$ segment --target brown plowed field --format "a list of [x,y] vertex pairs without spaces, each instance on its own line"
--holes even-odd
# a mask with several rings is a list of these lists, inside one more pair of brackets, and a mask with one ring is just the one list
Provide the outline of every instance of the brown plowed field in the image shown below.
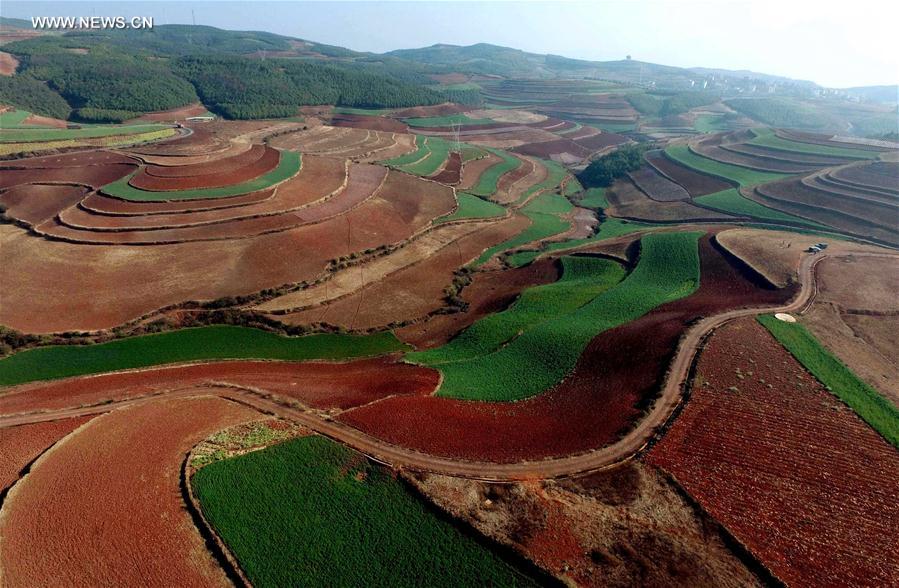
[[388,357],[341,362],[225,361],[156,368],[149,372],[139,370],[46,382],[36,382],[6,389],[0,399],[0,414],[8,415],[86,406],[101,406],[110,402],[139,398],[161,391],[169,391],[201,386],[213,382],[264,390],[318,409],[343,409],[364,404],[392,395],[429,395],[437,385],[438,374],[433,369],[399,363]]
[[666,157],[663,151],[653,151],[645,154],[644,159],[663,175],[684,187],[693,198],[722,191],[734,186],[718,178],[699,173],[681,165]]
[[[119,230],[114,227],[104,231],[88,224],[100,219],[114,223],[120,222],[121,217],[99,217],[78,209],[70,209],[59,215],[59,219],[34,227],[39,233],[76,242],[115,244],[152,244],[179,243],[191,241],[237,239],[286,230],[324,221],[357,207],[374,195],[387,176],[387,168],[366,164],[354,164],[350,169],[346,188],[338,196],[325,200],[319,205],[291,211],[276,210],[274,214],[250,217],[180,228],[170,228],[138,230]],[[156,217],[127,217],[130,223],[136,220],[155,225]],[[274,198],[260,206],[275,204],[276,208],[282,204]],[[209,215],[219,215],[213,211]]]
[[[354,171],[352,182],[345,185],[344,161],[307,156],[303,169],[311,168],[308,173],[302,171],[287,183],[278,186],[274,191],[274,196],[262,201],[241,206],[186,213],[157,214],[136,216],[108,215],[98,215],[82,207],[63,210],[59,215],[60,221],[67,226],[95,231],[158,230],[223,223],[263,216],[273,216],[290,212],[298,221],[312,222],[349,209],[360,203],[356,198],[365,193],[355,188],[360,185],[360,174]],[[222,234],[229,234],[227,228]]]
[[450,153],[442,170],[429,178],[433,180],[448,185],[454,185],[459,183],[461,178],[462,164],[461,154],[455,151]]
[[[160,178],[178,178],[207,175],[227,172],[233,169],[256,163],[271,149],[264,145],[252,145],[247,149],[242,149],[237,153],[221,157],[211,161],[205,161],[200,163],[185,165],[170,165],[166,166],[154,165],[148,165],[142,170],[142,174]],[[235,143],[234,147],[242,147],[240,143]]]
[[19,63],[16,57],[6,52],[0,52],[0,75],[7,76],[11,76],[15,74],[17,67]]
[[155,309],[186,300],[202,300],[246,294],[287,283],[309,280],[321,274],[331,259],[390,243],[401,242],[456,206],[451,188],[392,171],[377,195],[343,216],[294,229],[247,239],[189,243],[152,247],[89,247],[37,238],[12,225],[0,225],[0,247],[6,257],[0,267],[0,324],[28,332],[44,332],[108,328],[140,316]]
[[728,262],[711,243],[708,236],[701,240],[702,281],[699,290],[690,297],[664,305],[637,320],[608,331],[594,339],[588,346],[571,375],[555,388],[533,398],[513,403],[469,402],[437,397],[391,398],[340,414],[339,420],[391,443],[429,453],[463,459],[507,462],[580,453],[614,442],[641,415],[642,405],[657,392],[679,339],[691,321],[729,309],[785,301],[792,296],[793,290],[767,290],[756,286]]
[[852,160],[846,158],[822,156],[820,155],[806,154],[773,149],[762,146],[745,143],[734,143],[721,146],[726,150],[745,155],[761,158],[767,160],[772,160],[821,167],[844,164]]
[[782,173],[800,173],[813,171],[820,168],[820,166],[792,163],[780,160],[765,159],[760,157],[728,151],[717,145],[701,142],[690,146],[691,151],[713,160],[755,170]]
[[246,142],[232,142],[224,148],[199,155],[148,155],[135,153],[134,157],[137,157],[147,164],[159,167],[173,167],[190,166],[215,161],[219,159],[233,157],[238,155],[252,148],[253,144]]
[[513,148],[512,151],[522,154],[551,159],[555,156],[560,156],[564,154],[568,154],[582,159],[588,157],[595,149],[591,149],[583,146],[569,139],[563,138],[549,141],[545,141],[537,143],[527,143]]
[[833,352],[859,376],[899,406],[899,296],[899,257],[887,258],[849,256],[827,259],[817,266],[819,291],[814,303],[805,316],[805,323],[822,343]]
[[16,186],[0,193],[0,206],[4,209],[7,216],[24,222],[30,225],[38,224],[51,218],[60,211],[79,202],[88,191],[83,186],[30,184]]
[[18,426],[0,429],[0,495],[6,492],[20,477],[23,469],[27,466],[49,447],[89,420],[89,416],[72,418]]
[[335,113],[331,117],[329,124],[336,127],[350,127],[388,132],[403,133],[408,133],[408,125],[396,119],[380,116],[372,116],[345,114],[339,114]]
[[472,110],[473,108],[469,106],[465,106],[452,103],[444,103],[436,105],[412,107],[394,111],[391,116],[397,118],[414,118],[444,116],[462,113]]
[[618,180],[607,191],[608,202],[612,205],[607,212],[612,216],[660,222],[666,222],[700,220],[725,220],[735,218],[726,214],[698,207],[687,201],[675,201],[661,202],[650,198],[629,180]]
[[684,200],[688,200],[691,196],[683,187],[662,175],[651,166],[643,166],[637,170],[628,174],[634,184],[650,198],[660,202],[670,202]]
[[899,162],[875,162],[867,165],[843,167],[831,173],[835,178],[875,189],[884,190],[894,193],[899,193]]
[[[219,162],[219,166],[206,166],[218,170],[204,174],[173,177],[159,177],[152,175],[138,173],[129,180],[129,184],[137,188],[150,191],[172,191],[213,188],[229,186],[247,182],[272,171],[278,166],[281,158],[281,151],[265,146],[261,157],[243,165],[238,161],[232,160],[244,158],[240,156]],[[252,150],[247,152],[247,160],[252,160],[256,154]],[[159,171],[171,168],[160,167]]]
[[493,199],[502,204],[506,204],[518,202],[531,187],[544,181],[547,177],[549,173],[547,167],[536,158],[523,157],[522,159],[530,163],[532,167],[527,175],[510,186],[510,189],[506,191],[499,191],[494,195]]
[[211,153],[220,152],[229,149],[231,144],[227,138],[218,136],[209,129],[195,127],[189,136],[177,136],[176,138],[149,146],[144,146],[130,149],[131,152],[142,155],[184,156],[207,155]]
[[64,120],[42,116],[34,114],[31,114],[22,122],[26,125],[36,125],[46,127],[64,129],[68,127],[68,122]]
[[833,135],[821,134],[782,129],[779,129],[774,132],[779,137],[794,141],[834,147],[841,148],[847,148],[881,152],[888,151],[888,148],[860,143],[849,143],[832,140]]
[[0,161],[0,169],[48,169],[91,166],[92,165],[119,164],[135,164],[135,160],[117,152],[101,150],[92,150],[61,154],[2,161]]
[[594,127],[587,126],[583,126],[575,132],[565,133],[565,137],[575,140],[581,139],[593,136],[597,134],[601,133],[601,131]]
[[630,140],[626,137],[615,133],[601,132],[602,133],[593,134],[586,137],[577,137],[567,136],[579,145],[592,151],[598,151],[625,143]]
[[498,222],[493,222],[461,237],[417,263],[405,267],[380,279],[349,295],[326,305],[277,317],[288,324],[302,324],[322,322],[354,329],[374,328],[421,317],[444,306],[444,289],[452,283],[453,272],[477,257],[485,249],[503,241],[520,232],[529,222],[526,218],[517,215]]
[[162,121],[170,121],[183,120],[189,117],[200,116],[205,114],[208,110],[201,103],[194,103],[180,107],[168,110],[148,113],[138,117],[135,121],[157,122]]
[[744,319],[718,330],[700,357],[691,398],[671,429],[649,454],[646,460],[671,472],[679,483],[780,579],[789,585],[826,586],[886,586],[899,577],[899,560],[894,541],[899,512],[899,453],[813,378],[754,319]]
[[445,343],[462,330],[484,316],[503,310],[514,302],[522,290],[533,286],[555,282],[560,276],[558,265],[551,259],[540,259],[524,267],[502,270],[476,272],[471,283],[462,291],[462,298],[470,305],[466,311],[449,314],[436,314],[423,321],[395,330],[396,336],[419,349],[436,347]]
[[197,443],[218,430],[259,418],[259,413],[242,405],[211,397],[156,400],[121,409],[96,418],[39,459],[28,476],[22,479],[8,496],[0,520],[0,558],[5,586],[58,586],[145,585],[150,578],[159,586],[229,586],[226,576],[210,554],[188,514],[179,489],[180,469],[186,453]]
[[494,154],[488,152],[488,156],[465,163],[462,170],[461,180],[458,186],[459,190],[468,190],[477,183],[480,177],[488,168],[501,162],[500,158]]
[[81,184],[97,188],[126,176],[136,169],[136,164],[115,164],[90,165],[81,167],[17,169],[5,170],[0,175],[0,189],[8,188],[16,185],[37,183],[42,184],[52,183]]
[[843,196],[855,200],[870,201],[875,205],[889,205],[895,209],[899,208],[899,197],[885,192],[860,186],[837,178],[833,178],[830,172],[825,171],[802,177],[802,183],[813,189],[822,191],[830,194]]
[[534,172],[535,164],[532,160],[518,156],[519,165],[514,169],[502,175],[497,182],[497,190],[492,199],[500,201],[505,201],[504,195],[509,194],[511,188],[519,182],[523,182],[528,176]]

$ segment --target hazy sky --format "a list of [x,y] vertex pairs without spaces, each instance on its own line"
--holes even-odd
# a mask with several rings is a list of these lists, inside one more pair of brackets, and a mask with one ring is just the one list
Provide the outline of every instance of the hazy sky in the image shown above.
[[9,17],[52,16],[153,16],[157,24],[190,23],[192,9],[198,24],[241,30],[264,30],[359,50],[377,52],[442,43],[466,45],[484,41],[540,53],[552,53],[574,58],[603,60],[620,59],[629,54],[640,60],[685,67],[695,66],[744,69],[814,81],[829,88],[899,83],[899,1],[831,0],[603,0],[587,2],[306,2],[180,0],[148,2],[86,2],[82,1],[32,2],[2,0],[2,14]]

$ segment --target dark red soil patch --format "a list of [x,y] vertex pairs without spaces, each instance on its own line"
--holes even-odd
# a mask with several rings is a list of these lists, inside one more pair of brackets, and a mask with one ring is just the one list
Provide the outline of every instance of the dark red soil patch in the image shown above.
[[651,166],[644,166],[634,172],[628,174],[635,185],[643,192],[652,199],[661,202],[668,202],[684,200],[690,198],[690,194],[681,186],[670,180],[661,174]]
[[646,161],[664,175],[682,186],[694,197],[710,194],[734,187],[732,185],[720,179],[696,172],[667,158],[662,151],[647,152],[644,157]]
[[0,428],[0,495],[10,488],[20,477],[23,470],[46,449],[88,420],[92,417],[78,417],[53,421],[4,428]]
[[116,152],[99,150],[83,151],[70,153],[4,161],[0,161],[0,169],[46,169],[76,167],[110,164],[136,164],[134,159]]
[[507,193],[515,184],[529,175],[534,169],[534,164],[530,161],[519,157],[521,163],[519,166],[501,176],[497,183],[497,193]]
[[[260,157],[255,157],[260,154],[252,149],[241,155],[221,161],[208,164],[197,164],[204,170],[209,169],[214,170],[202,174],[173,177],[161,177],[140,173],[130,179],[129,184],[140,189],[152,191],[170,191],[215,188],[229,186],[247,182],[272,171],[278,166],[281,158],[281,151],[265,146]],[[160,167],[157,170],[170,170],[178,168]],[[242,164],[243,160],[250,163]]]
[[617,439],[640,415],[644,405],[657,391],[680,337],[689,323],[698,317],[744,306],[781,303],[791,297],[793,290],[768,290],[757,287],[728,262],[706,236],[701,241],[702,280],[699,290],[690,297],[664,305],[637,320],[604,333],[589,344],[572,374],[557,387],[532,399],[511,403],[469,402],[436,397],[392,398],[344,413],[338,419],[370,434],[396,444],[431,453],[465,459],[507,462],[573,454],[601,447]]
[[421,106],[408,108],[395,111],[390,115],[397,118],[415,118],[444,116],[463,113],[475,108],[471,106],[465,106],[453,103],[444,103],[432,106]]
[[445,343],[462,330],[484,316],[503,310],[515,301],[522,290],[532,286],[554,282],[559,278],[560,272],[557,264],[551,260],[542,259],[523,267],[514,269],[480,272],[474,274],[472,283],[463,289],[462,298],[470,305],[465,312],[435,315],[427,320],[399,329],[395,333],[402,340],[413,345],[417,348],[431,348]]
[[443,170],[429,178],[433,180],[448,185],[454,185],[459,183],[461,178],[462,163],[461,154],[458,152],[451,152],[446,162]]
[[84,208],[97,213],[113,215],[145,215],[179,213],[188,213],[205,210],[211,210],[236,207],[263,201],[271,198],[275,190],[271,189],[228,198],[199,199],[187,201],[149,202],[128,201],[107,196],[100,193],[93,193],[87,196],[82,203]]
[[524,144],[510,149],[514,152],[548,159],[566,153],[573,155],[580,158],[584,158],[590,155],[593,150],[587,148],[569,139],[564,138],[555,140],[542,142]]
[[766,160],[804,164],[821,167],[844,164],[852,160],[845,158],[820,156],[820,155],[805,154],[773,149],[762,146],[745,143],[735,143],[737,144],[721,145],[725,149],[737,153],[757,157]]
[[700,357],[690,401],[664,438],[648,453],[646,460],[671,472],[685,489],[780,579],[790,586],[889,586],[899,575],[899,553],[895,548],[895,530],[899,524],[899,453],[820,384],[753,319],[745,319],[718,330]]
[[51,183],[82,184],[97,188],[126,176],[136,169],[136,164],[111,163],[111,164],[92,165],[79,167],[39,168],[4,170],[0,177],[0,189],[6,188],[22,184],[41,183]]
[[231,361],[159,368],[145,371],[116,373],[84,378],[73,378],[54,382],[28,384],[8,389],[0,399],[0,414],[12,414],[99,404],[147,395],[165,389],[178,389],[210,382],[224,383],[259,389],[321,409],[354,407],[391,395],[423,395],[431,393],[437,385],[439,375],[434,369],[398,363],[387,357],[339,363],[319,362]]
[[578,138],[570,137],[575,143],[593,151],[597,151],[622,144],[628,142],[628,138],[622,135],[611,133],[602,132],[600,133],[591,135],[586,137]]
[[838,179],[854,183],[866,187],[894,192],[899,192],[899,162],[875,162],[867,165],[846,167],[835,171],[831,174]]
[[889,148],[859,143],[850,143],[832,140],[832,135],[821,134],[791,130],[780,129],[775,132],[777,136],[790,140],[807,143],[834,147],[856,149],[868,151],[876,151],[881,152],[890,150]]
[[813,171],[820,168],[820,165],[792,163],[782,160],[767,159],[747,154],[743,154],[727,150],[717,145],[703,143],[692,148],[698,153],[705,157],[720,162],[756,170],[783,173],[800,173]]
[[207,175],[217,173],[225,173],[236,167],[241,167],[255,163],[263,157],[269,149],[265,145],[257,144],[235,155],[195,164],[170,166],[148,165],[142,170],[142,174],[162,178],[175,178]]

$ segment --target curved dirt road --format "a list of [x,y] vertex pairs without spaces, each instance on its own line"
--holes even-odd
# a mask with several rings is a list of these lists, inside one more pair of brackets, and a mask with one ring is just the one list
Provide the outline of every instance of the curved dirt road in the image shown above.
[[[816,265],[829,256],[804,256],[799,267],[800,290],[795,299],[785,306],[738,309],[704,318],[692,325],[682,337],[660,394],[650,411],[631,431],[614,444],[587,453],[530,462],[504,463],[473,462],[425,454],[387,443],[356,429],[332,420],[318,412],[277,402],[264,390],[256,390],[224,382],[210,381],[206,383],[210,390],[223,397],[245,404],[265,413],[292,420],[347,445],[379,462],[398,468],[408,468],[455,476],[494,481],[553,478],[613,467],[632,458],[643,449],[669,420],[682,400],[684,387],[694,360],[703,342],[710,333],[729,321],[743,317],[776,312],[796,313],[805,311],[814,299],[817,289],[814,271]],[[116,408],[146,401],[146,396],[107,404],[27,414],[0,416],[0,427],[5,427],[83,415],[104,413]],[[861,257],[896,257],[888,254],[852,253]],[[184,392],[172,391],[166,394],[176,396]],[[158,393],[148,398],[159,398]]]

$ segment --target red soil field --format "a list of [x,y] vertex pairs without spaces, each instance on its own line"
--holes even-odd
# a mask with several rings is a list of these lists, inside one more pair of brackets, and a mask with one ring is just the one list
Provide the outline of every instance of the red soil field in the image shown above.
[[890,151],[885,147],[881,147],[874,145],[869,145],[862,143],[849,143],[832,140],[832,135],[821,134],[782,129],[779,129],[774,132],[778,136],[789,140],[801,142],[843,148],[850,148],[877,152]]
[[628,174],[635,185],[651,199],[662,202],[669,202],[689,199],[690,195],[683,187],[662,175],[654,168],[650,166],[644,166],[639,169]]
[[513,148],[512,151],[517,153],[550,159],[554,156],[565,154],[570,154],[579,158],[586,158],[594,151],[575,142],[570,139],[563,138],[554,140],[534,143],[527,143]]
[[368,116],[362,115],[340,114],[336,113],[332,115],[328,124],[337,127],[351,127],[389,132],[405,133],[408,132],[408,125],[396,119],[379,116]]
[[193,156],[198,155],[204,155],[214,152],[226,150],[231,146],[227,138],[218,136],[207,128],[194,127],[192,133],[188,136],[179,136],[172,139],[147,146],[129,149],[135,153],[145,155]]
[[159,586],[228,586],[226,576],[206,549],[204,542],[188,514],[178,486],[184,456],[194,445],[218,430],[260,418],[260,414],[239,404],[217,398],[201,397],[153,400],[98,416],[76,433],[45,454],[7,496],[0,521],[0,558],[5,586],[58,586],[145,585],[149,577]]
[[516,215],[498,222],[491,222],[475,231],[455,240],[421,261],[405,267],[351,294],[325,305],[277,317],[287,324],[304,324],[322,322],[346,327],[352,329],[366,329],[419,318],[444,306],[444,289],[452,283],[453,272],[475,258],[484,250],[511,237],[525,228],[529,221],[522,216]]
[[79,184],[87,185],[96,188],[114,181],[127,175],[137,168],[135,164],[108,164],[92,165],[79,167],[18,169],[4,170],[0,177],[0,189],[22,184],[41,183],[45,184],[50,183]]
[[757,170],[781,173],[800,173],[814,171],[818,166],[807,164],[792,163],[782,160],[767,159],[751,155],[727,151],[720,146],[723,139],[722,135],[711,135],[713,136],[690,145],[691,150],[705,157],[721,162]]
[[583,127],[574,132],[566,133],[564,136],[573,140],[581,139],[595,135],[600,133],[601,131],[593,127],[587,126],[583,126]]
[[414,118],[444,116],[462,113],[470,110],[474,107],[460,105],[452,103],[444,103],[439,105],[429,106],[422,106],[407,108],[395,111],[390,115],[396,118]]
[[[253,164],[260,160],[270,149],[266,145],[256,144],[246,149],[242,148],[232,155],[229,151],[221,157],[212,160],[194,164],[161,166],[157,165],[148,165],[142,170],[142,174],[162,178],[176,178],[207,175],[219,173],[225,173],[234,168]],[[234,147],[241,147],[238,143]]]
[[247,294],[283,284],[313,279],[322,274],[331,259],[388,243],[399,243],[455,207],[452,189],[406,174],[390,172],[379,194],[342,216],[295,229],[238,240],[187,243],[149,247],[93,247],[35,238],[19,227],[0,224],[0,247],[4,252],[4,263],[0,265],[0,324],[27,332],[46,332],[109,328],[156,309],[185,300],[205,300]]
[[232,142],[220,149],[214,150],[198,155],[147,155],[134,153],[134,156],[147,164],[162,167],[177,167],[195,165],[209,162],[238,155],[252,148],[252,144],[245,142]]
[[459,183],[461,178],[462,164],[461,154],[458,152],[451,152],[441,171],[429,178],[433,180],[448,185],[454,185]]
[[94,150],[61,154],[2,161],[0,161],[0,169],[47,169],[90,166],[91,165],[116,164],[132,164],[136,163],[134,159],[125,155],[116,152],[100,150]]
[[746,143],[736,143],[721,146],[725,149],[737,153],[757,157],[761,159],[812,165],[818,167],[823,167],[831,165],[839,165],[851,161],[845,158],[820,156],[821,155],[806,154],[784,151]]
[[[271,198],[276,191],[270,189],[228,198],[219,198],[161,202],[142,202],[122,200],[96,192],[90,194],[81,202],[81,208],[98,214],[132,216],[177,213],[185,214],[200,211],[238,207],[263,201]],[[277,187],[283,188],[284,184]]]
[[0,414],[6,415],[93,405],[146,396],[158,391],[195,387],[211,382],[263,389],[318,409],[347,408],[364,404],[391,395],[427,395],[437,386],[438,373],[433,369],[400,363],[389,357],[343,362],[225,361],[166,367],[26,384],[5,389],[0,401]]
[[867,198],[864,194],[855,193],[856,197],[852,197],[853,193],[850,189],[842,190],[838,189],[828,190],[827,186],[813,187],[804,182],[799,177],[791,180],[785,180],[758,187],[761,194],[769,197],[782,199],[812,207],[826,209],[830,212],[836,212],[845,214],[859,221],[870,223],[889,230],[896,226],[895,218],[899,211],[898,203],[888,203]]
[[659,172],[682,186],[694,197],[715,193],[733,187],[732,185],[720,179],[699,173],[680,165],[666,157],[662,151],[652,151],[645,154],[644,159]]
[[508,193],[513,186],[535,171],[535,165],[531,160],[519,157],[519,165],[514,169],[502,175],[497,182],[497,193]]
[[899,521],[899,453],[809,374],[755,320],[745,319],[726,326],[715,333],[698,361],[697,374],[690,400],[665,437],[648,453],[646,460],[672,473],[681,485],[782,581],[791,586],[887,586],[899,576],[899,553],[895,548],[895,530]]
[[[259,206],[275,208],[274,213],[263,216],[254,216],[209,224],[190,225],[179,228],[139,228],[135,230],[127,230],[117,225],[122,217],[99,217],[78,209],[69,209],[60,214],[59,218],[35,227],[38,233],[75,242],[117,244],[150,244],[179,243],[191,241],[237,239],[286,230],[322,221],[347,212],[371,198],[382,184],[387,176],[387,168],[366,164],[355,164],[351,167],[346,188],[338,196],[323,201],[320,205],[294,210],[277,210],[282,203],[274,198]],[[156,217],[125,217],[127,222],[142,221],[152,226],[156,221]],[[96,220],[107,220],[105,230],[92,224]],[[198,213],[219,216],[220,212]]]
[[61,210],[79,202],[87,191],[85,187],[66,185],[50,185],[30,184],[17,186],[0,193],[0,206],[4,209],[7,216],[24,222],[30,225],[38,224],[51,218]]
[[[129,184],[137,188],[153,191],[172,191],[224,187],[246,182],[273,171],[279,164],[281,157],[281,151],[268,147],[263,147],[263,153],[258,159],[252,160],[257,154],[251,150],[246,154],[218,162],[220,166],[207,166],[215,169],[205,174],[176,177],[161,177],[145,174],[137,174],[129,180]],[[241,165],[239,161],[248,160],[245,165]],[[162,171],[171,168],[157,168]]]
[[91,417],[79,417],[4,428],[0,428],[0,495],[8,490],[20,477],[21,472],[46,449],[89,420]]
[[727,261],[706,235],[701,241],[702,280],[699,290],[690,297],[664,305],[635,321],[603,333],[590,343],[572,373],[557,387],[531,399],[510,403],[470,402],[437,397],[390,398],[343,413],[337,419],[391,443],[431,453],[464,459],[508,462],[573,454],[601,447],[616,440],[641,414],[640,404],[653,396],[658,389],[680,337],[690,322],[696,318],[743,306],[780,303],[791,297],[793,290],[769,290],[758,287]]
[[593,134],[589,136],[580,138],[568,137],[576,142],[575,143],[593,151],[596,151],[625,143],[629,141],[628,137],[613,133],[600,132],[602,133]]
[[540,259],[522,268],[476,272],[471,284],[465,287],[461,297],[470,305],[466,311],[449,314],[436,314],[425,320],[396,330],[395,334],[402,340],[420,349],[436,347],[449,341],[453,336],[479,319],[490,314],[501,311],[513,303],[524,288],[554,282],[561,276],[558,265],[550,259]]
[[68,122],[64,120],[32,114],[31,114],[22,122],[26,125],[34,125],[46,127],[64,129],[68,127]]

